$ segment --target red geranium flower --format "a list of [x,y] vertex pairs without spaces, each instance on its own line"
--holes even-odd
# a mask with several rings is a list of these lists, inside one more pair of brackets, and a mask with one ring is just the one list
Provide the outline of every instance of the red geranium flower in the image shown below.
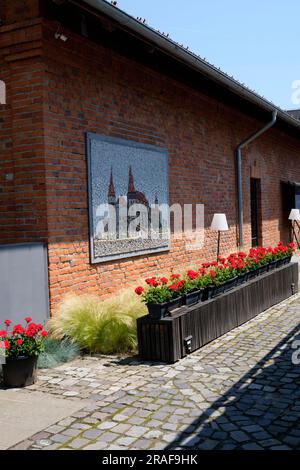
[[32,318],[30,317],[25,317],[24,320],[28,323],[30,323],[32,320]]
[[180,278],[180,274],[171,274],[170,278],[173,279],[179,279]]
[[169,288],[171,289],[169,290],[176,291],[180,288],[179,287],[178,283],[174,283],[176,284],[172,284]]
[[19,346],[21,346],[23,342],[23,340],[21,339],[17,339],[17,341],[16,341]]
[[163,284],[167,284],[168,283],[168,279],[165,277],[161,277],[163,278],[160,278],[161,283]]
[[47,337],[48,336],[48,332],[45,330],[41,332],[41,336],[43,337]]
[[23,325],[18,324],[14,326],[13,330],[13,334],[21,334],[25,332],[25,329],[21,326]]
[[188,270],[187,273],[188,277],[193,280],[194,279],[198,278],[199,274],[196,271],[192,270]]
[[144,288],[141,286],[140,286],[135,289],[135,293],[138,295],[140,295],[144,292]]
[[4,348],[8,350],[9,348],[10,350],[10,342],[8,340],[4,340],[3,342]]
[[215,278],[216,274],[217,273],[213,270],[211,270],[210,273],[211,277],[214,278]]
[[4,323],[8,328],[12,322],[10,321],[12,320],[8,320],[8,319],[4,321]]
[[211,263],[207,262],[203,263],[202,266],[203,268],[207,268],[211,266]]
[[149,285],[155,287],[156,287],[160,284],[156,281],[156,277],[154,275],[154,277],[146,279],[145,282]]
[[35,337],[38,331],[37,325],[34,323],[30,323],[27,328],[25,333],[27,337]]
[[7,335],[7,331],[5,330],[1,330],[0,333],[0,337],[5,338]]

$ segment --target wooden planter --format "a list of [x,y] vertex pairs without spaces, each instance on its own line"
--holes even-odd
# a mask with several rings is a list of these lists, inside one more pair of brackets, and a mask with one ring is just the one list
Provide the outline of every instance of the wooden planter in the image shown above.
[[141,358],[145,360],[166,362],[173,363],[236,327],[251,319],[272,306],[298,292],[298,263],[289,263],[277,269],[270,271],[234,288],[229,292],[224,293],[215,298],[202,302],[190,307],[184,306],[172,312],[172,316],[166,317],[160,320],[154,320],[148,315],[138,319],[137,324],[139,352]]

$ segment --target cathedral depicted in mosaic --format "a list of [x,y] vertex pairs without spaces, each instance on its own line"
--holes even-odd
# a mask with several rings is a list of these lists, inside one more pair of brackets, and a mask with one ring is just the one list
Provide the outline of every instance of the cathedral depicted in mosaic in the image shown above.
[[[110,233],[108,237],[117,239],[126,238],[137,238],[150,237],[155,233],[162,231],[162,216],[157,195],[155,198],[154,204],[150,205],[148,200],[144,193],[136,189],[131,165],[129,166],[128,179],[128,190],[126,195],[116,196],[116,192],[115,187],[112,168],[111,167],[107,199],[110,213],[109,218],[115,218],[116,224],[115,223],[116,230]],[[137,204],[144,207],[139,212]],[[109,231],[110,227],[106,224],[105,232]],[[138,224],[133,223],[138,218]]]

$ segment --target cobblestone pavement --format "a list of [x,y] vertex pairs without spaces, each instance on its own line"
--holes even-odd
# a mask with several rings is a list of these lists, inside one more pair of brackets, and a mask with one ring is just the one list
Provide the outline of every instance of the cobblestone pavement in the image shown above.
[[20,443],[14,449],[194,449],[300,449],[300,365],[293,365],[291,359],[293,351],[291,344],[300,332],[300,295],[280,304],[179,362],[172,365],[145,363],[132,359],[104,358],[83,358],[53,370],[40,371],[38,383],[26,390],[36,390],[77,400],[87,399],[89,404],[80,411]]

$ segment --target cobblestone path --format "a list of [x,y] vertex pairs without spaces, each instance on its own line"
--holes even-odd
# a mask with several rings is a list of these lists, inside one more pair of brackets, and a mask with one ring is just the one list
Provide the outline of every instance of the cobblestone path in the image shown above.
[[40,371],[38,383],[27,389],[26,394],[34,390],[75,400],[85,399],[85,407],[80,411],[18,444],[14,449],[153,449],[300,449],[300,365],[292,364],[292,343],[300,334],[300,296],[296,296],[271,309],[179,362],[172,365],[145,363],[132,359],[86,357],[55,369]]

